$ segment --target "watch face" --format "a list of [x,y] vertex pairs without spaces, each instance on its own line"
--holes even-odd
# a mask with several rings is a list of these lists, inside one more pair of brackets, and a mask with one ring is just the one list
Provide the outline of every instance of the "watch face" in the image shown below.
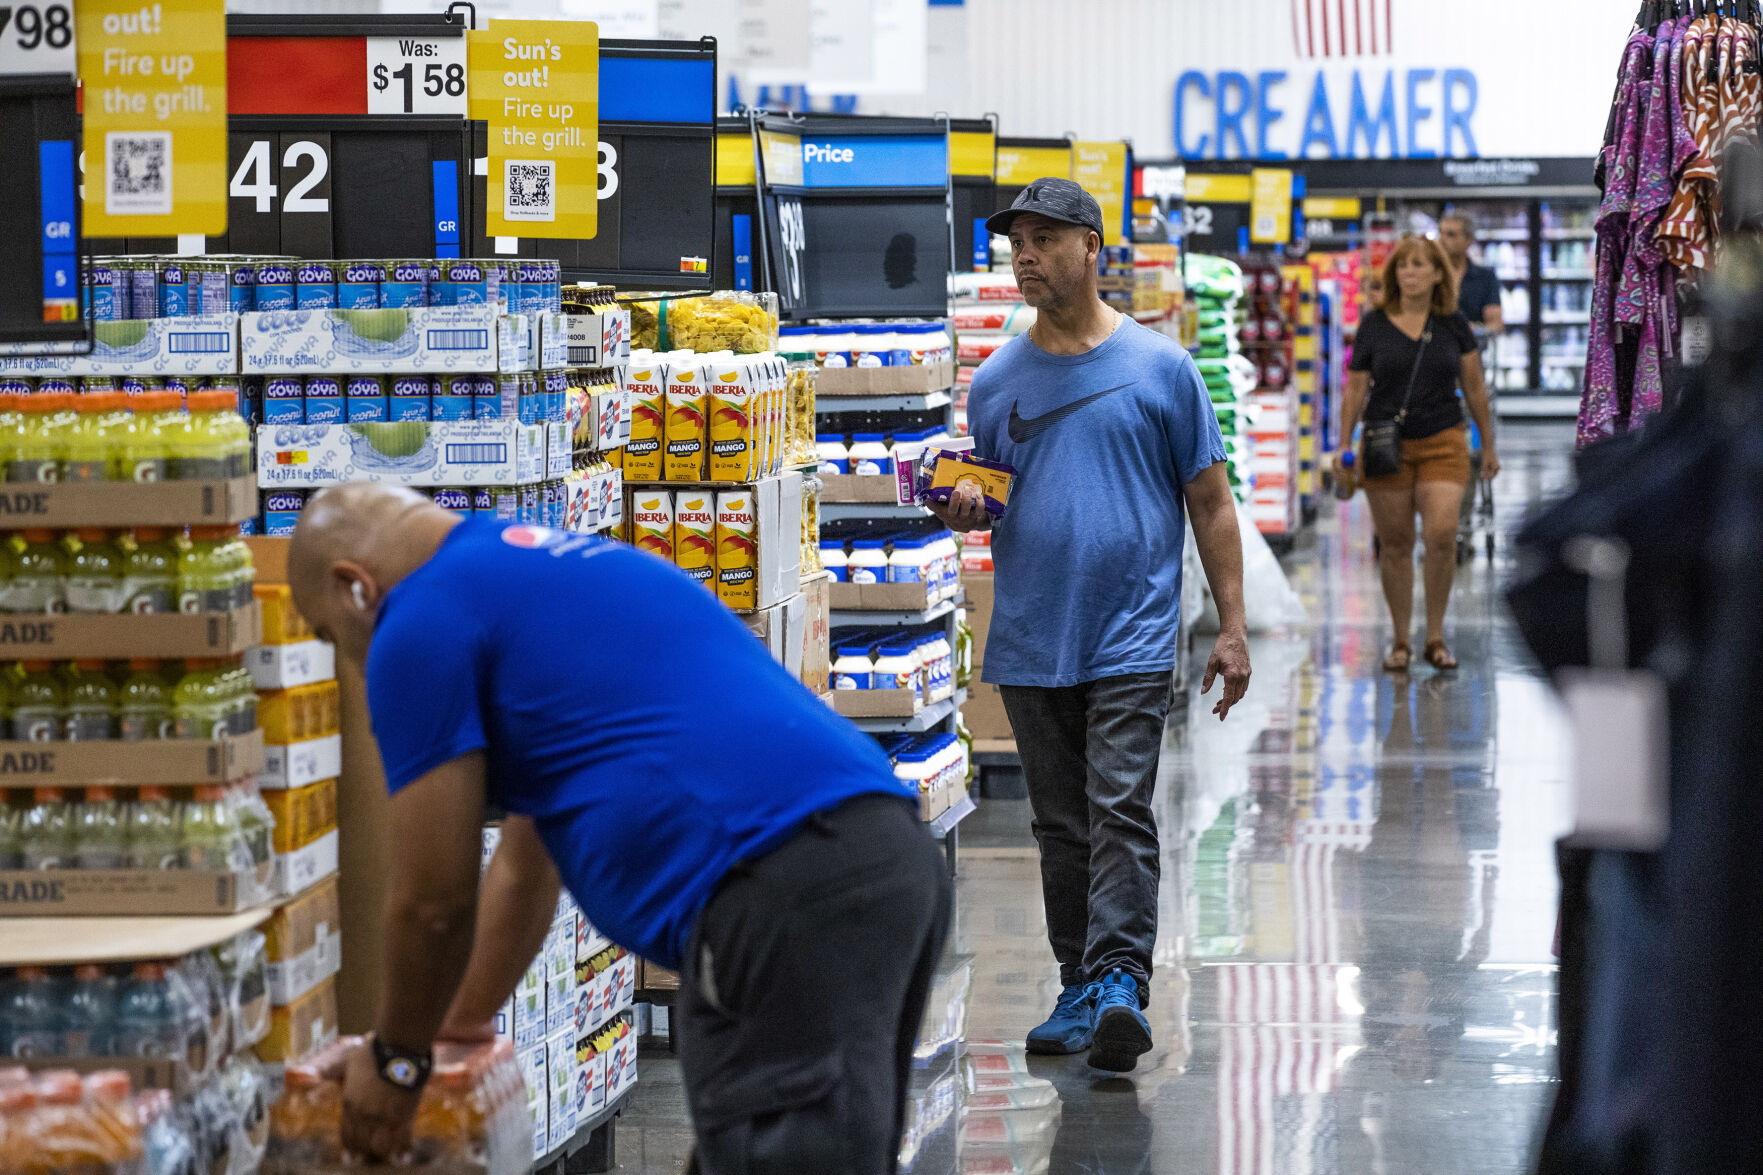
[[400,1057],[389,1060],[383,1071],[386,1078],[394,1084],[408,1088],[413,1087],[419,1079],[419,1071],[417,1065],[409,1059]]

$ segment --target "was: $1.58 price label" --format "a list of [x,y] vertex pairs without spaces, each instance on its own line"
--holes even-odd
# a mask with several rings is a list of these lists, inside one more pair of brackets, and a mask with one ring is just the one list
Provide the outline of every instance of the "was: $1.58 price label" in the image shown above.
[[453,115],[463,117],[467,112],[466,87],[466,48],[464,38],[414,38],[371,37],[366,39],[368,114],[373,115]]

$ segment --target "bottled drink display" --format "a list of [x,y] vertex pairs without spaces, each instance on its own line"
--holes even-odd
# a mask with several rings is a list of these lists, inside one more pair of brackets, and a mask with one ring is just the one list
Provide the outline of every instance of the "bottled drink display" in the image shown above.
[[255,576],[250,552],[235,526],[191,526],[187,534],[149,527],[115,531],[90,526],[59,535],[50,529],[28,529],[11,534],[0,547],[0,612],[19,614],[87,613],[91,614],[232,611],[249,605]]
[[208,739],[248,734],[257,728],[257,694],[251,677],[241,658],[164,661],[145,659],[111,662],[89,659],[60,663],[32,660],[13,663],[0,670],[0,735],[18,741],[46,742],[115,739],[134,741],[175,738]]
[[259,884],[265,883],[272,858],[274,817],[254,787],[210,785],[180,789],[145,784],[139,787],[33,788],[0,799],[0,868],[35,870],[74,869],[103,870],[147,870],[180,869],[247,873]]
[[42,379],[33,394],[0,393],[0,462],[10,482],[209,480],[242,476],[250,471],[250,435],[240,409],[237,383],[224,378],[204,381],[214,387],[186,392],[160,389],[128,394],[112,390],[114,381],[100,377],[86,380],[84,391],[48,390],[73,386],[66,379]]

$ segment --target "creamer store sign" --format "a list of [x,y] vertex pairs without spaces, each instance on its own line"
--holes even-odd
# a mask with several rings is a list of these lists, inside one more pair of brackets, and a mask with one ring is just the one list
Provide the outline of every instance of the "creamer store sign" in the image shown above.
[[[1173,146],[1180,156],[1193,159],[1389,158],[1471,158],[1484,155],[1589,155],[1595,153],[1619,40],[1607,56],[1598,44],[1564,50],[1540,27],[1562,16],[1516,0],[1484,0],[1472,15],[1437,0],[1238,0],[1223,14],[1191,26],[1195,35],[1177,47],[1177,60],[1208,64],[1179,72],[1173,87]],[[1605,10],[1595,18],[1565,0],[1580,30],[1624,23]],[[1219,67],[1236,60],[1245,68]]]

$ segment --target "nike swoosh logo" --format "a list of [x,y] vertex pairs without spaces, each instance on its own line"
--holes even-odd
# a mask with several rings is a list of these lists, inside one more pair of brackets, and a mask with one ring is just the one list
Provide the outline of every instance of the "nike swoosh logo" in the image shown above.
[[1019,401],[1013,403],[1007,426],[1008,435],[1012,441],[1018,444],[1024,444],[1034,439],[1056,424],[1074,414],[1085,406],[1114,392],[1133,386],[1129,383],[1100,391],[1034,418],[1023,418],[1018,411]]

